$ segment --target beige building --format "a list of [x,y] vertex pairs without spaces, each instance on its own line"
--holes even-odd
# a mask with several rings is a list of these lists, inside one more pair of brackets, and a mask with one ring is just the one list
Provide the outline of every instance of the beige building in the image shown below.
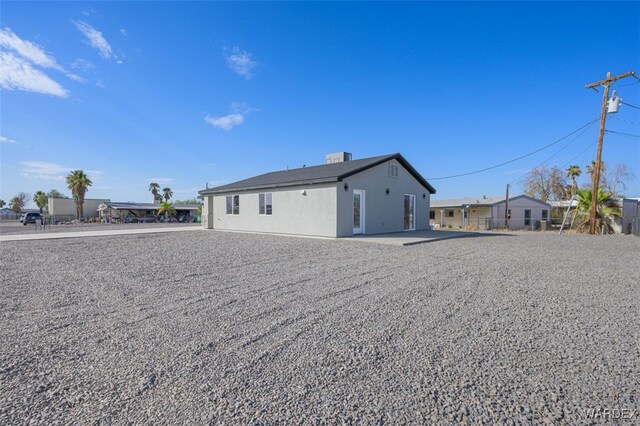
[[[505,197],[491,197],[483,196],[446,200],[435,200],[431,202],[430,222],[433,228],[460,228],[475,227],[482,229],[505,228]],[[509,198],[507,210],[508,221],[507,227],[511,229],[536,229],[540,227],[542,221],[549,221],[551,205],[526,195],[520,195]]]
[[436,191],[400,154],[396,154],[353,160],[348,152],[327,155],[324,165],[285,170],[265,174],[229,184],[200,191],[200,195],[204,200],[202,219],[204,228],[212,229],[334,237],[350,236],[356,234],[374,234],[414,230],[429,229],[429,211],[430,195]]
[[[48,212],[52,219],[56,218],[59,220],[71,220],[76,218],[76,203],[74,198],[48,198]],[[84,198],[83,213],[85,219],[93,217],[98,217],[98,207],[101,203],[105,203],[111,201],[108,199],[90,199]]]

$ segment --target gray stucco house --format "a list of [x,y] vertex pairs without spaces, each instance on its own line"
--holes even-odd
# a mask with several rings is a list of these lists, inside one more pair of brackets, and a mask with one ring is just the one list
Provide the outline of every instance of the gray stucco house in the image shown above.
[[203,190],[199,192],[204,201],[202,216],[203,227],[210,229],[333,237],[429,229],[429,217],[430,195],[436,191],[399,153],[361,159],[351,160],[351,153],[341,152],[327,155],[323,165],[284,170],[264,174],[229,184]]

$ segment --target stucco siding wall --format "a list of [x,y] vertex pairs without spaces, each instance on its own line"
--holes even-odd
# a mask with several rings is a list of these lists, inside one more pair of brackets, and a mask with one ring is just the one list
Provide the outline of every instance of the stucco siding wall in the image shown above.
[[[542,220],[542,211],[546,210],[549,212],[547,217],[550,218],[550,207],[544,203],[526,198],[518,198],[509,201],[508,207],[511,211],[511,215],[508,224],[510,229],[532,229],[532,225],[535,227],[536,223]],[[501,202],[494,205],[494,217],[503,219],[505,216],[505,202]],[[525,210],[531,210],[531,219],[529,224],[525,224]]]
[[[68,198],[64,199],[60,198],[48,198],[48,211],[50,216],[64,216],[68,215],[72,216],[76,216],[76,204],[74,198]],[[94,217],[98,217],[99,214],[97,210],[98,206],[102,203],[105,203],[111,201],[108,199],[84,199],[83,212],[85,218]]]
[[[287,234],[317,236],[335,237],[337,216],[336,203],[336,184],[327,184],[326,185],[300,186],[283,189],[274,189],[246,192],[229,193],[213,196],[213,229]],[[259,194],[265,192],[272,192],[273,215],[259,215]],[[239,195],[240,204],[240,215],[226,215],[226,195]],[[302,195],[302,190],[306,191],[306,195]]]
[[[415,216],[416,230],[429,229],[429,213],[430,193],[407,171],[397,161],[392,160],[345,179],[337,185],[338,210],[337,236],[348,236],[353,235],[353,190],[365,190],[365,234],[374,234],[404,231],[404,194],[413,194],[416,198]],[[398,178],[389,177],[389,162],[398,164]],[[345,182],[349,186],[348,191],[343,190]],[[387,187],[390,191],[389,195],[385,194]]]

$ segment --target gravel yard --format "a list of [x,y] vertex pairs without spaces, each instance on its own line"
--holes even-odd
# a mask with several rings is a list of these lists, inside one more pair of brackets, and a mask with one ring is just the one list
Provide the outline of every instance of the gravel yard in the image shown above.
[[[197,232],[3,243],[0,253],[0,424],[52,423],[75,424],[341,423],[548,423],[559,424],[589,423],[585,409],[640,409],[640,238],[629,236],[556,235],[549,233],[519,233],[447,240],[407,248],[340,240],[319,240],[205,231]],[[639,422],[640,413],[626,424]]]
[[62,224],[54,225],[48,225],[45,227],[38,227],[34,224],[30,224],[24,225],[18,221],[0,221],[0,235],[11,235],[34,234],[45,235],[60,232],[77,232],[107,230],[164,228],[169,227],[202,227],[202,224],[188,223],[143,223],[121,224],[82,223],[73,225],[66,225]]

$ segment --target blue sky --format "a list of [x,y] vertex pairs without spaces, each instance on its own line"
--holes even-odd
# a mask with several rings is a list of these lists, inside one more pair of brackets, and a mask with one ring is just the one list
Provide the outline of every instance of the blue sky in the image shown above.
[[[70,169],[83,169],[95,180],[86,197],[128,201],[151,201],[147,186],[151,180],[172,188],[176,199],[192,198],[205,186],[226,183],[270,171],[323,163],[325,153],[346,150],[359,158],[400,151],[427,179],[472,171],[514,158],[557,140],[599,116],[602,95],[583,87],[610,72],[640,71],[639,2],[491,3],[322,3],[14,2],[2,2],[0,50],[0,128],[1,198],[7,201],[20,190],[28,193],[55,188],[68,194],[63,179]],[[430,181],[438,191],[435,198],[501,194],[508,182],[519,193],[519,178],[554,154],[548,166],[585,165],[596,156],[597,122],[559,152],[571,138],[528,158],[482,173],[461,178]],[[605,139],[603,158],[607,164],[625,163],[636,176],[627,189],[627,196],[640,196],[640,139],[610,132]],[[607,130],[640,135],[640,110],[623,105],[617,116],[608,118]],[[625,102],[640,107],[640,83],[631,77],[614,85]]]

